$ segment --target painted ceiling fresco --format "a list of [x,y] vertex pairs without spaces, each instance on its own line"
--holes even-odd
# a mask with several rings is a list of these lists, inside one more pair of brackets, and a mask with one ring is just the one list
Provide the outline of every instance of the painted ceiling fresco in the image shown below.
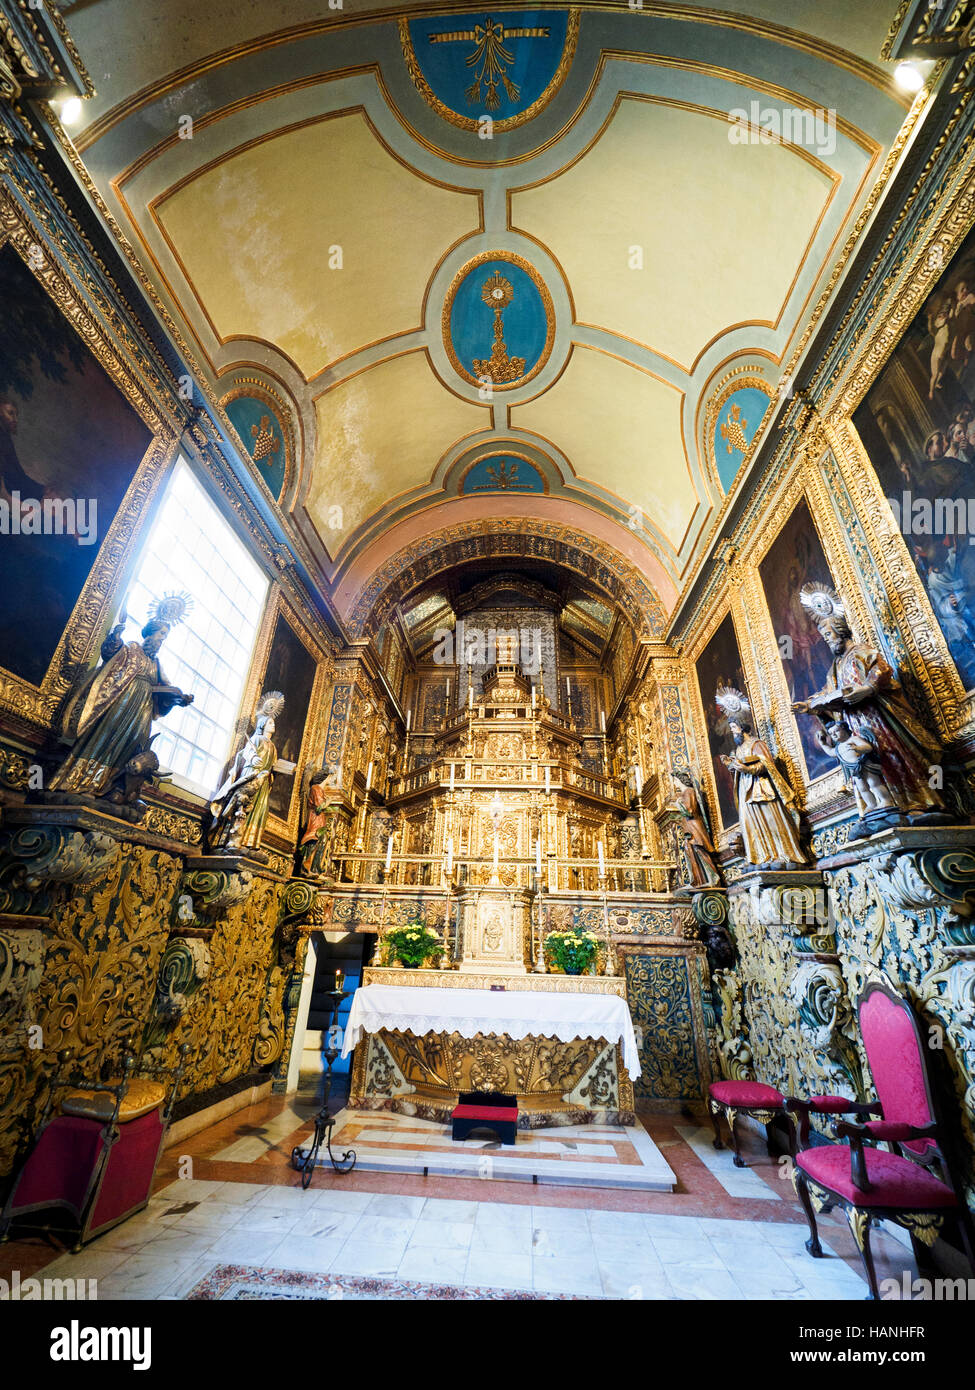
[[718,11],[699,4],[478,9],[366,0],[353,10],[300,0],[215,0],[205,8],[171,0],[138,22],[124,0],[96,0],[63,9],[99,87],[75,140],[84,162],[250,454],[255,475],[285,511],[343,612],[353,612],[371,574],[428,536],[501,518],[514,527],[542,524],[621,558],[670,610],[704,544],[710,523],[743,472],[849,233],[871,193],[909,109],[878,56],[891,16],[887,1],[794,0],[787,12],[769,0],[735,0]]

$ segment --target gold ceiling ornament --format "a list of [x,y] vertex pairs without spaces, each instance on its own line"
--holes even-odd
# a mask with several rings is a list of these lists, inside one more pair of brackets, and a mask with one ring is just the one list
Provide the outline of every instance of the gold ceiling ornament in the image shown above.
[[251,433],[255,441],[252,452],[252,456],[255,462],[263,462],[279,452],[281,441],[273,432],[270,416],[265,414],[261,417],[259,425],[255,424],[251,426]]
[[735,402],[729,410],[727,418],[720,426],[721,437],[726,441],[727,453],[731,454],[737,450],[745,454],[748,448],[748,441],[744,431],[748,425],[747,419],[742,419],[740,406]]
[[[513,61],[513,54],[503,46],[511,39],[542,37],[546,31],[539,29],[508,29],[489,18],[471,30],[446,32],[428,36],[431,44],[467,40],[477,46],[464,62],[474,70],[474,82],[464,92],[469,105],[477,105],[483,88],[487,112],[495,111],[500,104],[499,81],[510,100],[517,101],[520,92],[507,75],[506,66]],[[563,85],[574,57],[579,33],[580,10],[570,7],[563,51],[554,75],[540,96],[522,112],[493,121],[494,132],[501,132],[524,126],[545,108]],[[444,120],[463,129],[474,131],[479,129],[479,118],[454,111],[435,94],[423,73],[413,45],[408,17],[399,18],[399,35],[405,61],[411,80],[424,101]]]
[[482,301],[494,310],[494,323],[492,351],[489,359],[474,359],[474,367],[479,377],[488,377],[493,383],[510,383],[521,379],[525,373],[525,358],[509,357],[503,335],[503,311],[514,299],[514,291],[510,281],[496,271],[483,284],[481,294]]
[[[453,369],[463,380],[480,388],[488,377],[495,390],[509,390],[525,384],[536,376],[548,362],[555,340],[555,318],[553,301],[547,286],[536,268],[525,258],[509,251],[488,251],[475,256],[459,268],[446,293],[441,318],[441,329],[444,348]],[[525,359],[508,357],[503,337],[503,310],[514,298],[514,289],[510,281],[495,268],[481,286],[481,300],[495,310],[494,339],[490,358],[473,361],[473,372],[461,361],[454,346],[451,328],[451,314],[455,298],[465,280],[479,266],[499,261],[516,266],[530,278],[540,296],[546,324],[545,342],[536,362],[528,371]]]

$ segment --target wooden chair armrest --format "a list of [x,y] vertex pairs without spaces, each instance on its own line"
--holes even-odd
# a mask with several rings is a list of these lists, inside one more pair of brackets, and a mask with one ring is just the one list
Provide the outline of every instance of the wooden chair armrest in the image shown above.
[[850,1148],[851,1162],[851,1179],[854,1187],[862,1191],[869,1191],[870,1185],[867,1173],[864,1152],[864,1138],[869,1137],[869,1133],[862,1124],[838,1120],[831,1127],[834,1137],[848,1140]]
[[828,1098],[815,1096],[807,1099],[788,1097],[784,1101],[786,1112],[798,1118],[800,1144],[804,1147],[808,1145],[810,1126],[810,1116],[814,1114],[825,1115],[844,1113],[859,1115],[882,1114],[882,1109],[879,1102],[863,1103],[850,1100],[842,1111],[837,1111],[834,1105],[825,1106],[821,1102]]

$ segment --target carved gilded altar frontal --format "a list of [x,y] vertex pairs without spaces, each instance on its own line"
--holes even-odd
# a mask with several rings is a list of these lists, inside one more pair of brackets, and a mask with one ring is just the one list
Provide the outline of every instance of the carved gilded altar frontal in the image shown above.
[[466,1038],[454,1032],[423,1035],[386,1031],[364,1038],[356,1050],[350,1105],[396,1099],[451,1109],[460,1091],[483,1091],[517,1095],[520,1110],[564,1111],[575,1122],[584,1121],[589,1112],[633,1112],[633,1087],[626,1073],[618,1047],[597,1039],[580,1039],[564,1042],[556,1038],[532,1037],[517,1040],[493,1035]]

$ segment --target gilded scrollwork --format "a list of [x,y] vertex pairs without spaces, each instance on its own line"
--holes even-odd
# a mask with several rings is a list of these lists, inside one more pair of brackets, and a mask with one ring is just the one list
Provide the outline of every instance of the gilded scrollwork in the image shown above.
[[170,917],[180,874],[180,863],[174,856],[138,843],[115,844],[115,853],[88,855],[70,840],[70,853],[45,861],[63,874],[70,865],[76,872],[58,881],[56,910],[50,914],[43,977],[30,995],[30,1008],[38,1031],[32,1039],[21,1037],[17,1019],[9,1020],[0,1088],[0,1169],[7,1171],[19,1142],[46,1101],[56,1054],[67,1049],[80,1072],[92,1074],[141,1036],[145,1020],[152,1007],[158,968],[169,932]]

